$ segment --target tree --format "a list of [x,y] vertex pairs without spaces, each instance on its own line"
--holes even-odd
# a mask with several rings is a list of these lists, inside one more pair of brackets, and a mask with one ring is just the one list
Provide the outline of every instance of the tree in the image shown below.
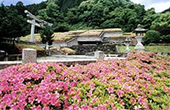
[[54,30],[53,32],[53,27],[47,25],[40,31],[40,35],[42,39],[42,43],[48,43],[48,45],[51,45],[52,43],[52,39],[54,36],[53,37]]
[[156,19],[152,22],[151,29],[153,29],[159,31],[162,35],[166,35],[170,34],[170,12],[166,12],[168,13],[158,14],[156,15]]
[[22,37],[20,36],[25,35],[26,30],[25,29],[26,26],[24,25],[28,25],[26,23],[26,19],[22,18],[24,17],[18,13],[17,8],[16,10],[13,6],[7,7],[2,4],[1,3],[0,10],[0,33],[1,39],[4,38],[14,38],[14,39],[18,37]]
[[150,29],[150,27],[153,21],[155,20],[156,16],[155,9],[153,8],[149,9],[148,9],[144,15],[144,17],[142,21],[142,23],[144,27],[144,28],[149,29]]
[[143,39],[145,44],[154,43],[160,43],[161,38],[160,37],[160,33],[158,31],[152,30],[148,30],[150,31],[147,31],[145,36],[144,39]]
[[160,42],[163,43],[170,43],[170,34],[168,35],[162,35],[161,38]]
[[137,18],[137,14],[134,10],[127,8],[117,7],[119,8],[117,8],[113,11],[109,13],[111,18],[111,20],[109,20],[110,22],[107,21],[103,22],[108,24],[101,24],[103,25],[101,26],[105,28],[109,25],[106,25],[109,24],[111,28],[119,27],[121,28],[125,31],[132,31],[134,30],[137,23],[139,22]]
[[55,33],[56,32],[65,32],[70,30],[70,25],[67,23],[57,23],[53,24],[53,25]]
[[81,1],[82,2],[86,0],[58,0],[57,4],[58,4],[61,10],[62,11],[67,12],[69,9],[80,5]]
[[65,20],[64,19],[63,13],[60,12],[59,7],[55,2],[51,0],[52,1],[48,1],[47,3],[47,7],[46,8],[39,11],[38,14],[39,12],[38,16],[42,19],[47,21],[51,23],[61,23]]
[[[74,8],[68,11],[67,15],[67,21],[72,25],[82,24],[89,27],[96,28],[113,28],[117,27],[121,28],[125,31],[132,31],[134,30],[136,25],[142,22],[143,16],[145,13],[146,12],[143,5],[137,4],[133,4],[135,3],[128,1],[130,0],[87,0],[85,1],[84,1],[79,5],[77,9]],[[73,20],[73,24],[72,22]]]
[[5,37],[5,33],[6,33],[4,28],[5,26],[4,20],[6,19],[6,10],[7,10],[5,6],[2,4],[1,3],[0,10],[0,44],[2,42],[4,35]]
[[45,9],[47,5],[47,1],[44,1],[38,4],[32,4],[25,6],[27,10],[29,10],[32,14],[37,15],[38,15],[38,12],[43,9]]
[[[24,12],[25,9],[26,11],[26,8],[22,2],[23,1],[18,1],[16,4],[16,6],[13,6],[18,12],[19,15],[26,16]],[[11,7],[12,7],[12,6],[11,5]]]

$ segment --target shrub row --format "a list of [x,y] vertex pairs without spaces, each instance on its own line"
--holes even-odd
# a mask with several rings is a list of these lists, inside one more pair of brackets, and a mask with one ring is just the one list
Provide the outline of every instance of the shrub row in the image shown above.
[[83,109],[81,110],[100,109],[104,110],[111,109],[170,109],[170,59],[166,58],[162,58],[152,53],[135,53],[131,52],[126,60],[115,60],[99,61],[86,65],[77,65],[73,67],[68,67],[60,63],[51,63],[31,64],[17,65],[9,67],[3,70],[0,74],[0,109],[10,109],[14,110],[21,109],[19,110],[30,109],[42,110],[57,109],[74,109],[76,110]]

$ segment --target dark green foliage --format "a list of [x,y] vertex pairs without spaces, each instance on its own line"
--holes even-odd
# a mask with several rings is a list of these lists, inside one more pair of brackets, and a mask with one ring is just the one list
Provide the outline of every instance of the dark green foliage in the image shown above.
[[46,8],[47,4],[46,6],[46,1],[42,2],[38,4],[34,4],[28,5],[27,4],[26,9],[29,10],[32,14],[37,15],[38,15],[38,11],[42,9]]
[[66,23],[58,23],[60,24],[56,23],[55,23],[53,27],[54,27],[54,31],[57,32],[65,32],[70,30],[70,25]]
[[68,23],[69,23],[74,26],[75,24],[79,24],[81,23],[93,28],[114,28],[116,27],[121,28],[125,31],[133,31],[138,23],[142,22],[143,16],[145,13],[144,7],[143,5],[135,4],[126,0],[89,0],[82,2],[77,8],[73,8],[68,11],[67,16]]
[[75,7],[75,6],[79,6],[81,2],[86,1],[84,0],[58,0],[58,5],[59,5],[61,10],[65,12],[69,9]]
[[[48,0],[37,4],[35,4],[24,6],[20,0],[16,5],[7,6],[1,5],[0,8],[0,41],[2,41],[2,37],[13,38],[19,37],[29,33],[30,31],[30,25],[26,21],[27,18],[24,12],[25,8],[32,13],[40,18],[53,24],[54,28],[54,31],[58,32],[58,31],[62,32],[72,30],[94,29],[109,28],[122,28],[124,32],[130,32],[134,30],[138,24],[142,24],[146,29],[150,29],[155,30],[160,32],[162,37],[159,40],[161,42],[170,42],[167,40],[170,34],[170,14],[169,12],[161,14],[157,14],[153,8],[146,10],[144,9],[144,5],[134,3],[129,0]],[[154,40],[158,41],[158,39]],[[37,33],[37,27],[36,30]]]
[[39,12],[38,16],[42,19],[52,23],[58,22],[56,23],[61,22],[65,21],[64,20],[64,18],[63,13],[60,12],[59,7],[55,2],[51,1],[50,1],[46,3],[48,4],[47,5],[46,8],[39,11],[38,14]]
[[7,7],[2,4],[1,3],[0,10],[0,35],[1,39],[4,38],[14,38],[19,37],[26,34],[27,30],[26,32],[27,26],[26,19],[21,15],[20,10],[22,10],[22,7],[18,8],[13,6]]
[[143,39],[145,44],[154,43],[160,43],[160,33],[158,31],[152,30],[150,30],[146,32],[146,36],[143,38],[145,39]]
[[43,28],[40,32],[41,37],[42,39],[42,43],[44,43],[48,42],[49,46],[50,45],[52,44],[52,40],[54,31],[53,32],[53,27],[46,25],[45,28]]
[[170,8],[167,9],[162,12],[163,13],[170,12]]
[[157,13],[156,17],[152,23],[151,28],[152,29],[159,31],[162,35],[166,35],[170,34],[170,12],[166,12],[168,13],[158,14]]
[[170,43],[170,34],[168,35],[163,35],[161,36],[161,40],[159,40],[163,43]]
[[149,9],[148,9],[144,15],[142,22],[143,25],[145,29],[150,29],[150,27],[152,23],[156,18],[156,16],[155,9],[153,8]]

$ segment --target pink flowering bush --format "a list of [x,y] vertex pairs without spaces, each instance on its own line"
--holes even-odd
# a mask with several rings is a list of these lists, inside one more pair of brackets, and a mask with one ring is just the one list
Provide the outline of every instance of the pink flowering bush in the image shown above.
[[22,110],[26,109],[31,110],[40,110],[63,109],[78,110],[80,109],[85,110],[98,109],[102,110],[113,109],[111,110],[118,109],[170,109],[170,59],[157,56],[153,53],[137,53],[131,52],[126,60],[116,60],[100,61],[86,65],[77,65],[73,67],[68,67],[62,64],[58,63],[27,64],[21,65],[12,66],[5,69],[0,73],[0,109]]

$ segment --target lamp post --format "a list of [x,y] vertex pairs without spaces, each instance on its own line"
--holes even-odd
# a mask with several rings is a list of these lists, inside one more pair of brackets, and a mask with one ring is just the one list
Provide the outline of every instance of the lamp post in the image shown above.
[[138,52],[144,52],[145,50],[145,48],[142,43],[141,43],[144,36],[144,33],[146,33],[147,29],[145,29],[141,28],[141,27],[140,23],[137,28],[137,29],[134,30],[135,34],[136,32],[136,38],[135,36],[137,43],[134,49]]
[[129,53],[130,51],[130,50],[129,46],[131,42],[131,39],[128,37],[127,37],[124,42],[125,42],[126,48],[125,53]]

